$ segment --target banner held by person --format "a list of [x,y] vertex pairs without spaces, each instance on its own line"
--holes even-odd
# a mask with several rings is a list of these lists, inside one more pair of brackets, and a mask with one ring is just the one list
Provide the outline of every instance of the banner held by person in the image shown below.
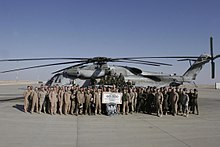
[[102,97],[102,103],[105,104],[109,103],[122,104],[122,93],[108,92],[103,92]]

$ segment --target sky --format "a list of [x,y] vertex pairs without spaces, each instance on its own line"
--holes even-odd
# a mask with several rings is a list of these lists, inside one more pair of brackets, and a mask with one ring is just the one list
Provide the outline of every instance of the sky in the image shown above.
[[[183,0],[185,1],[172,0],[75,0],[0,0],[0,59],[17,58],[48,57],[97,57],[95,56],[118,57],[153,56],[189,55],[198,56],[203,53],[209,53],[209,38],[213,35],[214,41],[214,54],[220,54],[220,8],[220,0]],[[44,68],[28,70],[4,74],[0,74],[0,80],[47,80],[52,76],[52,72],[68,66],[63,65]],[[182,75],[189,67],[189,63],[185,62],[179,62],[173,59],[155,59],[154,61],[172,63],[173,67],[158,67],[131,65],[147,71],[156,71],[170,74],[175,73]],[[203,84],[212,84],[220,81],[219,58],[216,61],[216,78],[213,80],[210,75],[210,64],[205,65],[203,69],[196,79],[196,83]],[[0,71],[21,67],[57,62],[33,61],[35,62],[0,62]]]

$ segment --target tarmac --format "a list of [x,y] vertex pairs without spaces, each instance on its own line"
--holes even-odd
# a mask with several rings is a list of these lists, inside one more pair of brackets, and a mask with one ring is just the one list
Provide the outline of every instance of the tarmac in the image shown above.
[[136,114],[109,116],[102,115],[90,116],[57,115],[53,116],[46,114],[32,114],[23,112],[23,99],[22,94],[27,85],[12,85],[0,85],[0,147],[62,147],[132,147],[203,147],[220,147],[220,90],[213,89],[213,86],[201,86],[198,88],[199,92],[199,105],[200,115],[189,114],[189,117],[167,115],[160,118],[154,115],[143,114],[143,113]]

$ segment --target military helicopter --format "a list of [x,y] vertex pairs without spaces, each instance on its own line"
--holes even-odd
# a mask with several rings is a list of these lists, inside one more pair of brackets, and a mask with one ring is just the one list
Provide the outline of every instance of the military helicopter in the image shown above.
[[[99,64],[95,64],[86,66],[82,65],[82,66],[73,67],[62,70],[62,72],[54,72],[55,75],[47,82],[47,85],[64,85],[68,83],[72,82],[67,80],[71,78],[75,85],[76,84],[84,87],[85,86],[93,85],[95,80],[102,78],[106,76],[114,76],[118,77],[122,75],[125,81],[125,83],[130,82],[134,85],[138,87],[144,87],[149,86],[154,87],[173,86],[177,86],[181,85],[185,82],[189,83],[196,79],[197,74],[200,72],[204,64],[208,63],[210,60],[210,56],[208,55],[204,55],[204,54],[199,57],[182,76],[177,75],[173,74],[166,74],[153,72],[143,71],[140,69],[135,67],[114,65],[107,65],[106,63],[101,65]],[[159,64],[153,63],[156,64],[151,66],[159,66]],[[100,59],[106,57],[95,57]],[[190,59],[191,62],[194,59]],[[171,66],[169,63],[167,66]]]
[[[130,82],[134,84],[134,86],[154,86],[158,87],[167,86],[177,86],[181,85],[185,82],[190,83],[197,78],[196,77],[201,70],[203,65],[211,61],[211,68],[212,78],[216,77],[215,76],[215,65],[214,60],[220,57],[220,55],[213,56],[213,39],[214,38],[210,37],[210,55],[203,54],[200,56],[170,56],[148,57],[135,57],[113,58],[104,57],[84,58],[38,58],[16,59],[6,59],[0,60],[0,62],[24,61],[50,60],[71,60],[67,62],[62,62],[50,64],[38,65],[23,68],[19,68],[0,72],[1,73],[5,73],[18,71],[36,68],[46,67],[60,65],[75,64],[60,70],[53,72],[54,76],[45,84],[49,85],[62,85],[75,84],[83,87],[88,86],[95,84],[94,81],[98,81],[102,78],[106,76],[123,76],[125,82]],[[181,59],[177,61],[185,61],[194,62],[186,72],[182,75],[171,74],[167,74],[152,72],[143,71],[142,69],[134,67],[118,65],[109,65],[110,62],[140,64],[154,66],[173,66],[170,64],[159,62],[146,61],[146,59],[151,59],[154,58],[164,58]]]

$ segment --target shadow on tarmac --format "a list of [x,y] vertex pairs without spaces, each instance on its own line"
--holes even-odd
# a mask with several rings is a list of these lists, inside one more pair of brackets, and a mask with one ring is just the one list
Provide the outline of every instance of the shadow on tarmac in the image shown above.
[[12,94],[4,93],[2,94],[1,92],[0,96],[6,96],[4,97],[14,96],[18,96],[18,94]]
[[6,102],[16,100],[20,100],[25,98],[23,97],[18,97],[14,98],[10,98],[6,99],[1,99],[0,102]]
[[24,112],[24,105],[17,104],[11,107],[18,109],[20,111]]

